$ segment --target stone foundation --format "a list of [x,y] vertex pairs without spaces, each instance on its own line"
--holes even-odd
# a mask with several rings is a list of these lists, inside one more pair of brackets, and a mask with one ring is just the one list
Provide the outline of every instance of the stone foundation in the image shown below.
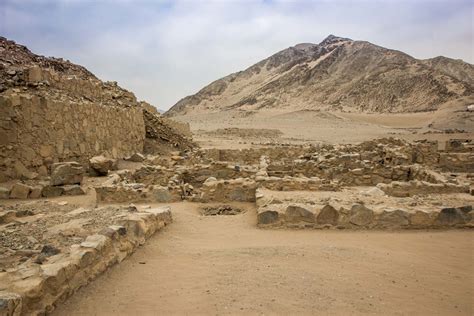
[[97,234],[89,236],[85,241],[80,244],[72,245],[68,254],[60,254],[53,256],[44,265],[22,265],[14,271],[0,272],[0,315],[21,315],[42,314],[50,312],[54,309],[56,305],[75,293],[79,288],[87,284],[111,266],[122,261],[157,231],[172,221],[170,209],[166,208],[149,209],[134,213],[123,219],[120,225],[110,226],[104,229]]

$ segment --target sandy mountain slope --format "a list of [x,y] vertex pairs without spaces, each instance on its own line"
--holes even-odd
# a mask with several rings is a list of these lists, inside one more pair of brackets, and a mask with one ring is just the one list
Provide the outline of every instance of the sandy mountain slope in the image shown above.
[[356,41],[331,35],[319,44],[299,44],[281,51],[243,71],[231,74],[210,84],[195,94],[184,98],[172,107],[166,114],[170,116],[234,110],[254,111],[259,110],[286,110],[292,111],[304,109],[353,112],[401,113],[437,110],[444,103],[459,99],[467,99],[474,94],[474,66],[462,61],[441,57],[425,60],[418,60],[402,52],[385,48],[363,41]]

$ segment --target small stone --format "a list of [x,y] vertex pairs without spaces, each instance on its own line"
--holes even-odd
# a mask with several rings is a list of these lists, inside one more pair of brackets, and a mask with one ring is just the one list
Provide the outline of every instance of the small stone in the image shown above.
[[45,244],[41,250],[41,253],[47,256],[51,256],[59,254],[61,251],[57,248],[51,245],[47,245],[49,244],[46,245]]
[[10,190],[4,187],[0,187],[0,199],[8,199],[10,195]]
[[134,153],[134,154],[127,158],[126,159],[126,160],[134,162],[142,162],[146,159],[145,158],[142,154],[138,153]]

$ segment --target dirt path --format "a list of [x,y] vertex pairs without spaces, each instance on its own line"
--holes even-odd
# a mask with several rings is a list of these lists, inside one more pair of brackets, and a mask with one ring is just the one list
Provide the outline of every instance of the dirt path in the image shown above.
[[180,203],[171,205],[175,222],[153,238],[132,256],[83,289],[55,311],[55,315],[165,315],[286,314],[335,314],[339,315],[360,314],[473,315],[474,260],[473,231],[422,232],[374,232],[261,230],[255,228],[255,212],[250,204],[245,205],[250,210],[242,215],[205,217],[199,216],[196,204]]

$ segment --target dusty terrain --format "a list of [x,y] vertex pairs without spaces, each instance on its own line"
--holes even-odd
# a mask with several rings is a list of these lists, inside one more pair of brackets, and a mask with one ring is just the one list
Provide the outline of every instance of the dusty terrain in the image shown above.
[[[474,139],[474,114],[469,114],[464,120],[445,123],[452,113],[444,113],[441,125],[438,129],[427,127],[432,124],[440,121],[439,112],[404,113],[397,114],[363,113],[347,113],[307,110],[297,111],[268,110],[256,112],[236,111],[215,112],[198,114],[176,115],[173,119],[188,123],[194,133],[194,139],[204,148],[247,148],[261,145],[306,144],[328,143],[332,144],[345,143],[354,143],[382,137],[396,137],[411,140],[419,140],[423,139],[445,141],[453,138]],[[235,130],[227,133],[221,131],[226,128]],[[240,133],[235,129],[241,129]]]
[[166,228],[163,234],[153,237],[147,244],[119,266],[113,268],[56,310],[55,315],[128,315],[132,314],[153,315],[159,314],[176,315],[280,314],[314,314],[455,315],[471,315],[473,291],[473,235],[471,231],[370,232],[273,230],[255,229],[255,207],[249,204],[237,204],[249,211],[243,214],[231,216],[201,216],[199,210],[200,204],[190,203],[171,204],[175,223]]

